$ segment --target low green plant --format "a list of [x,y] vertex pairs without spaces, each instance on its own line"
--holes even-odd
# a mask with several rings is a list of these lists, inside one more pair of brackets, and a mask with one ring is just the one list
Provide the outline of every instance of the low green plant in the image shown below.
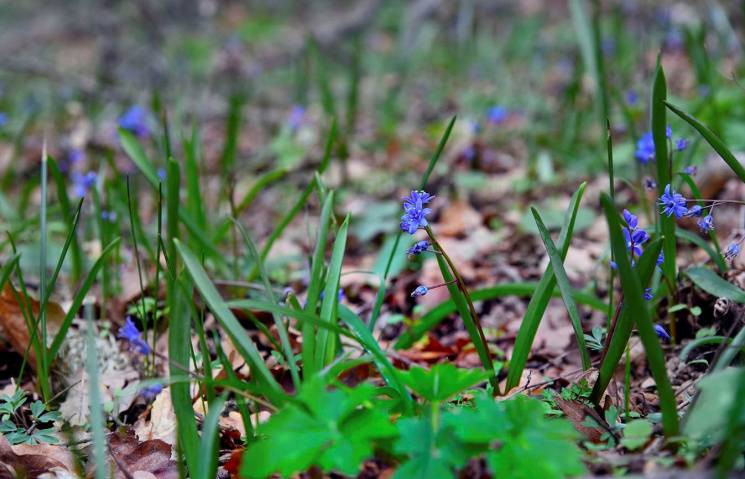
[[60,442],[56,435],[54,426],[49,424],[61,419],[61,414],[57,411],[48,411],[44,403],[38,400],[27,405],[27,399],[26,392],[18,388],[12,395],[3,394],[0,398],[0,431],[10,444],[26,444],[33,445],[41,443],[56,444]]

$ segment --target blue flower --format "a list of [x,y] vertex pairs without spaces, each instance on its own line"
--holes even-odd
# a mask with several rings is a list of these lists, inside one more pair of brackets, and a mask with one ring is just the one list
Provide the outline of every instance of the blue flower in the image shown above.
[[116,212],[112,210],[110,211],[102,210],[101,213],[101,218],[106,221],[112,222],[112,223],[116,221],[117,216]]
[[671,139],[672,137],[672,130],[670,125],[667,125],[665,129],[665,132],[666,138]]
[[487,118],[489,123],[495,124],[499,124],[505,121],[509,114],[507,109],[502,106],[497,105],[490,108],[487,113]]
[[626,102],[630,105],[635,105],[638,100],[638,95],[636,91],[632,89],[627,91],[625,96],[626,98]]
[[687,139],[683,138],[678,138],[675,143],[675,150],[678,151],[682,151],[686,149],[689,143]]
[[408,255],[416,255],[427,250],[430,246],[430,242],[427,240],[423,240],[416,243],[406,251]]
[[157,176],[161,182],[165,181],[166,177],[166,171],[164,168],[160,167],[161,168],[158,168],[156,172]]
[[713,221],[713,216],[710,214],[704,217],[697,222],[697,224],[702,233],[707,233],[715,229]]
[[140,138],[144,138],[148,136],[150,132],[147,122],[147,113],[145,109],[138,105],[134,105],[127,110],[123,115],[119,117],[117,121],[119,126]]
[[641,245],[646,242],[649,238],[648,234],[645,230],[641,229],[631,231],[627,228],[623,228],[622,230],[626,243],[627,249],[633,253],[631,254],[639,258],[642,254],[642,250]]
[[703,213],[703,208],[699,205],[693,205],[688,211],[685,216],[689,216],[691,217],[695,216],[699,216]]
[[660,198],[660,204],[664,207],[663,214],[665,214],[669,217],[673,215],[678,218],[685,216],[688,211],[687,206],[686,208],[687,200],[682,195],[672,190],[671,185],[667,184],[663,194]]
[[140,354],[149,354],[153,350],[141,336],[140,332],[132,321],[131,318],[127,317],[124,326],[121,327],[118,332],[118,338],[128,341],[133,348]]
[[686,167],[683,170],[683,172],[691,176],[695,176],[697,172],[697,166],[691,165]]
[[4,126],[7,122],[8,121],[8,117],[6,113],[2,112],[0,112],[0,127]]
[[423,285],[418,285],[411,293],[411,297],[418,297],[426,295],[428,293],[428,289],[427,287]]
[[653,298],[652,288],[651,287],[645,289],[643,295],[644,299],[648,301],[652,300]]
[[657,184],[655,180],[650,178],[646,178],[644,184],[645,182],[645,188],[649,190],[656,190],[657,186]]
[[658,257],[656,261],[656,265],[659,267],[661,267],[663,265],[665,257],[663,252],[661,252]]
[[611,269],[616,270],[618,269],[617,263],[615,261],[611,260],[609,260],[609,265]]
[[730,260],[734,259],[735,257],[739,255],[740,251],[740,247],[739,243],[732,242],[734,243],[730,243],[725,251],[724,256],[725,259]]
[[294,105],[291,110],[288,116],[287,121],[287,125],[292,131],[297,130],[301,126],[305,116],[306,110],[302,105]]
[[154,399],[163,389],[163,385],[160,383],[155,383],[141,389],[141,393],[144,398],[148,400]]
[[400,225],[402,230],[410,234],[414,234],[419,228],[429,225],[426,217],[432,210],[423,206],[435,197],[423,191],[413,190],[410,196],[403,199],[403,207],[405,212],[402,216]]
[[[337,295],[337,299],[338,301],[342,301],[345,296],[344,292],[342,288],[339,288],[338,291]],[[325,295],[325,291],[321,291],[320,296],[320,300],[324,299]]]
[[659,338],[665,340],[663,341],[668,341],[672,338],[670,336],[663,326],[655,323],[654,328],[655,332]]
[[655,147],[652,132],[645,132],[638,140],[636,145],[635,158],[643,164],[646,164],[655,159]]
[[78,173],[77,172],[72,174],[72,178],[75,190],[75,194],[79,197],[85,196],[89,190],[96,182],[97,178],[97,174],[93,171],[89,171],[84,174]]

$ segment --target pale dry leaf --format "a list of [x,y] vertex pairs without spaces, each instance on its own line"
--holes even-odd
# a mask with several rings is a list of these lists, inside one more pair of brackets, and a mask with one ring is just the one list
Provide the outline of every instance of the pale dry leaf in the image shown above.
[[58,469],[70,471],[74,470],[74,462],[71,454],[65,447],[47,444],[27,445],[19,445],[11,446],[4,436],[0,434],[0,465],[5,465],[6,469],[12,469],[18,477],[38,478],[42,474]]
[[146,413],[140,416],[134,425],[134,430],[137,437],[140,441],[156,440],[161,440],[170,445],[175,445],[176,441],[176,418],[171,401],[170,388],[164,388],[156,397],[149,409],[149,415]]

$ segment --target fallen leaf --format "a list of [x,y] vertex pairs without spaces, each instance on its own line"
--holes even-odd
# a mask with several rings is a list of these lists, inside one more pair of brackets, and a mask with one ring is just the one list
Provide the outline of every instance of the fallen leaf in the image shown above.
[[[6,282],[0,294],[0,335],[6,337],[15,351],[22,356],[28,349],[30,363],[35,369],[36,361],[34,348],[28,348],[30,340],[30,333],[27,327],[22,310],[10,284]],[[46,310],[47,330],[49,340],[53,339],[65,316],[65,312],[59,304],[50,301],[47,305]],[[31,297],[27,297],[34,318],[38,318],[40,310],[40,303]],[[18,291],[18,297],[23,298],[22,293]]]
[[[592,442],[597,443],[601,441],[601,437],[604,431],[603,425],[606,422],[588,406],[578,401],[566,400],[556,395],[555,400],[556,404],[574,426],[576,430],[583,434]],[[597,425],[597,427],[590,426],[591,421]],[[592,420],[587,422],[588,417]]]
[[160,479],[175,479],[179,477],[177,463],[171,458],[172,452],[172,447],[163,441],[158,439],[139,442],[131,430],[124,434],[116,433],[111,435],[109,439],[110,453],[114,457],[115,479],[126,479],[127,475],[121,469],[126,468],[127,473],[135,477],[150,478],[150,475],[137,475],[137,473],[148,473]]
[[141,441],[156,440],[161,440],[170,445],[175,445],[176,441],[176,418],[171,401],[170,388],[166,387],[158,394],[149,409],[149,415],[147,412],[140,416],[134,425],[134,431],[137,437]]
[[[5,470],[11,469],[15,471],[15,475],[9,477],[27,477],[31,479],[38,478],[43,474],[55,470],[70,471],[74,469],[74,463],[71,453],[64,447],[47,444],[27,445],[19,445],[11,446],[4,436],[0,434],[0,466],[4,466]],[[0,468],[0,477],[4,477],[4,471]]]

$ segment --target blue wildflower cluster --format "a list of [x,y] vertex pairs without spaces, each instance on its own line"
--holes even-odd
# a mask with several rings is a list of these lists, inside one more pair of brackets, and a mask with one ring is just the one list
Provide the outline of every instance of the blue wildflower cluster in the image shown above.
[[431,213],[431,209],[424,206],[435,197],[422,190],[413,190],[409,196],[403,199],[403,203],[404,213],[401,218],[401,229],[411,235],[415,234],[417,230],[428,225],[427,215]]
[[85,173],[74,172],[70,175],[73,182],[74,187],[76,196],[81,197],[85,196],[88,192],[92,186],[94,186],[97,180],[97,173],[93,171],[89,171]]
[[509,114],[508,110],[504,106],[496,105],[490,108],[487,113],[487,119],[488,123],[497,125],[502,123],[508,118]]
[[[686,199],[683,195],[677,192],[668,184],[665,188],[659,202],[662,209],[662,213],[669,217],[674,216],[679,219],[685,217],[698,217],[697,226],[702,233],[709,233],[715,229],[713,214],[714,207],[728,201],[710,201],[708,205],[704,206],[696,204],[689,208],[687,205],[690,200]],[[724,252],[724,258],[728,260],[734,259],[740,252],[740,245],[743,240],[731,243]]]
[[[643,164],[647,164],[651,161],[655,161],[655,145],[652,131],[647,131],[638,140],[636,145],[635,158]],[[676,151],[681,151],[686,149],[689,141],[684,138],[677,138],[674,143],[674,147]],[[666,138],[672,141],[672,130],[669,124],[666,128]]]
[[636,215],[631,214],[628,210],[623,210],[623,216],[628,226],[621,229],[625,239],[627,248],[632,254],[632,259],[640,257],[643,253],[642,246],[645,242],[649,240],[649,234],[643,229],[638,227],[638,219]]
[[423,252],[428,250],[430,246],[430,242],[427,240],[421,240],[416,243],[406,251],[408,255],[416,255]]

